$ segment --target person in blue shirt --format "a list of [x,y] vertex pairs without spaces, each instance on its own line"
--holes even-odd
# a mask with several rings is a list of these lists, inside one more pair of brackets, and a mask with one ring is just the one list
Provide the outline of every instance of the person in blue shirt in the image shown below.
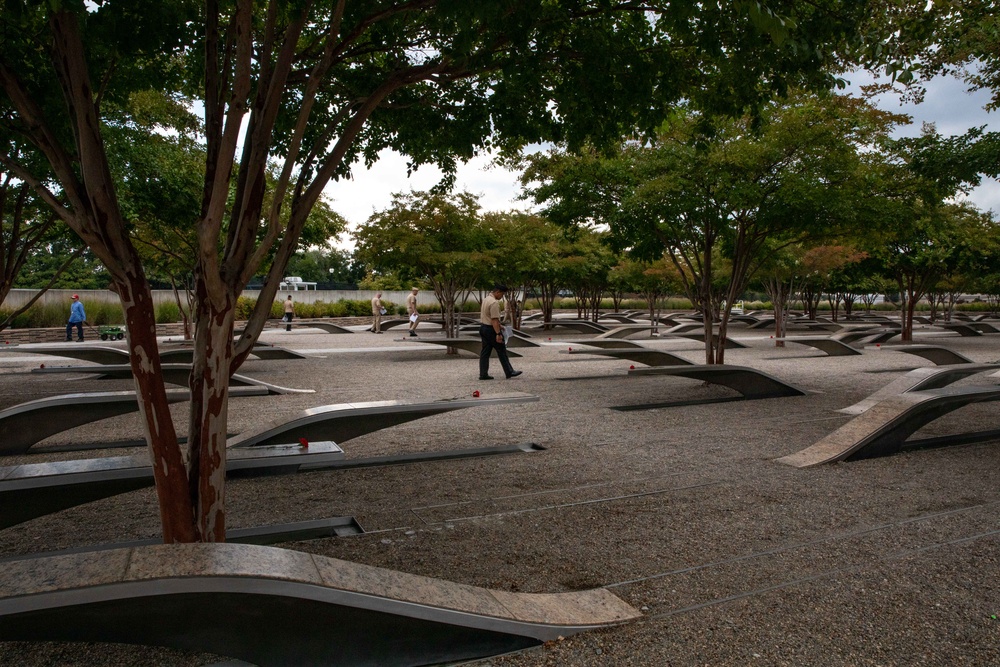
[[66,341],[72,341],[72,330],[75,325],[77,332],[77,341],[84,341],[83,328],[83,324],[86,320],[86,316],[83,304],[81,303],[77,294],[72,294],[72,303],[70,315],[66,327]]

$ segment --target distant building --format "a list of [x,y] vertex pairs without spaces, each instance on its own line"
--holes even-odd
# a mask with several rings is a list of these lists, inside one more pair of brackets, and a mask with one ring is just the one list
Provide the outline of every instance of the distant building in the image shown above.
[[304,282],[301,277],[293,276],[288,277],[285,277],[279,285],[279,291],[316,290],[318,283],[314,282]]

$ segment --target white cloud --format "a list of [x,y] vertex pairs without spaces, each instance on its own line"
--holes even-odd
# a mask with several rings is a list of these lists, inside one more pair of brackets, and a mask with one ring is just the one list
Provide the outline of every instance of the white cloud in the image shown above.
[[[960,80],[949,76],[934,78],[925,84],[926,92],[922,104],[901,103],[899,95],[887,92],[874,98],[875,105],[887,111],[907,114],[913,118],[911,124],[898,129],[895,135],[899,137],[919,136],[923,122],[934,123],[938,132],[945,136],[961,135],[974,127],[985,126],[986,131],[1000,131],[1000,118],[994,113],[987,112],[984,107],[991,99],[988,91],[968,92],[966,84]],[[981,209],[1000,212],[1000,182],[991,178],[984,178],[982,184],[970,192],[968,200]],[[850,77],[852,84],[847,90],[856,94],[860,91],[860,86],[873,81],[872,77],[866,73],[857,73]]]
[[[435,166],[423,166],[408,178],[405,158],[387,149],[380,154],[380,159],[369,169],[356,165],[353,179],[330,184],[325,191],[332,201],[333,208],[355,225],[362,223],[374,213],[387,207],[393,193],[429,189],[439,182],[441,174]],[[1000,129],[997,116],[983,110],[990,96],[984,92],[968,93],[964,83],[952,77],[941,77],[928,83],[924,102],[918,105],[901,104],[896,94],[882,94],[874,102],[884,110],[905,113],[913,117],[913,123],[897,131],[897,136],[915,136],[919,134],[923,122],[934,122],[942,135],[962,134],[970,128],[985,125],[988,132]],[[466,190],[481,196],[481,203],[485,210],[530,210],[530,203],[517,199],[521,192],[517,174],[498,166],[491,166],[492,157],[484,154],[459,167],[455,190]],[[969,200],[984,210],[1000,211],[1000,184],[994,179],[984,179],[983,184],[970,193]],[[857,93],[861,85],[873,80],[867,73],[854,73],[849,91]],[[340,246],[351,247],[349,239],[342,239]]]
[[[372,214],[385,209],[391,202],[392,193],[429,190],[441,180],[441,172],[436,166],[424,165],[408,177],[405,157],[388,149],[381,152],[378,160],[370,170],[355,164],[353,179],[328,184],[324,192],[330,198],[333,209],[345,217],[353,227],[366,221]],[[469,163],[459,166],[454,191],[467,191],[480,196],[480,203],[486,211],[516,210],[530,210],[530,203],[516,199],[521,192],[517,173],[493,164],[493,156],[483,155],[472,159]],[[353,244],[345,238],[338,244],[349,249]]]

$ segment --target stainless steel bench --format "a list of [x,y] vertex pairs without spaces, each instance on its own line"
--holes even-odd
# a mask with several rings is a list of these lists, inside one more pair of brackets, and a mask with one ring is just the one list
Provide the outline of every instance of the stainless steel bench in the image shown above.
[[[111,417],[138,411],[139,405],[134,391],[116,391],[64,394],[30,401],[0,411],[0,456],[24,454],[35,444],[50,436],[78,426]],[[229,392],[230,397],[264,396],[270,392],[263,386],[232,387]],[[166,391],[168,402],[175,403],[190,400],[190,391],[186,389],[170,389]]]
[[560,353],[575,355],[598,355],[629,360],[652,367],[687,365],[693,365],[692,362],[665,351],[639,347],[626,347],[628,348],[587,349],[579,349],[561,350]]
[[793,454],[776,459],[778,462],[800,468],[841,461],[846,461],[890,455],[899,451],[910,436],[923,426],[944,415],[973,403],[1000,400],[1000,386],[952,386],[942,388],[901,393],[884,399],[811,446]]
[[406,665],[455,663],[515,651],[604,626],[625,623],[642,615],[604,588],[547,594],[491,590],[275,547],[221,543],[148,546],[8,562],[0,571],[0,641],[124,642],[221,655],[259,665]]

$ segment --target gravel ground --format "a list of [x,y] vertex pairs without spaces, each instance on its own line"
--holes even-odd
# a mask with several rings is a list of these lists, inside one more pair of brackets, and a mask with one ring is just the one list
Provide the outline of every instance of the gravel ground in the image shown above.
[[[849,419],[833,410],[855,403],[905,372],[931,363],[881,346],[854,357],[832,357],[800,345],[776,348],[766,334],[734,327],[732,335],[750,347],[726,352],[728,363],[751,366],[808,391],[804,397],[690,405],[643,411],[617,411],[614,406],[729,397],[730,391],[676,377],[626,377],[629,361],[557,353],[585,336],[563,332],[535,335],[543,347],[518,349],[525,357],[512,361],[525,375],[506,382],[494,359],[494,382],[479,382],[476,358],[402,339],[402,333],[340,335],[270,331],[262,339],[316,356],[311,360],[249,361],[240,372],[275,384],[315,389],[316,393],[231,400],[229,425],[235,433],[316,405],[383,399],[432,399],[522,391],[540,396],[540,403],[457,411],[398,426],[342,443],[348,458],[531,442],[547,448],[541,452],[236,481],[227,486],[230,527],[352,515],[365,527],[362,535],[287,544],[289,548],[480,586],[526,592],[558,592],[605,586],[644,613],[640,621],[477,662],[479,666],[592,665],[999,665],[1000,655],[1000,453],[997,441],[909,452],[878,459],[799,470],[772,461],[808,446]],[[0,532],[0,558],[158,535],[154,493],[134,492],[43,517]],[[0,665],[217,665],[226,658],[134,646],[0,643]],[[82,363],[6,352],[0,358],[0,408],[58,393],[132,388],[130,382],[27,374],[36,366]],[[138,418],[130,414],[68,431],[37,445],[38,453],[5,459],[4,464],[132,453],[141,449],[57,450],[71,444],[112,442],[139,436]],[[966,407],[926,426],[916,437],[999,428],[997,403]],[[935,337],[918,330],[919,342],[941,343],[980,362],[998,361],[1000,337]],[[701,363],[704,355],[697,342],[636,337],[646,344]],[[173,406],[179,430],[186,430],[186,407]],[[997,382],[981,374],[962,383]],[[421,329],[423,339],[442,335]]]

